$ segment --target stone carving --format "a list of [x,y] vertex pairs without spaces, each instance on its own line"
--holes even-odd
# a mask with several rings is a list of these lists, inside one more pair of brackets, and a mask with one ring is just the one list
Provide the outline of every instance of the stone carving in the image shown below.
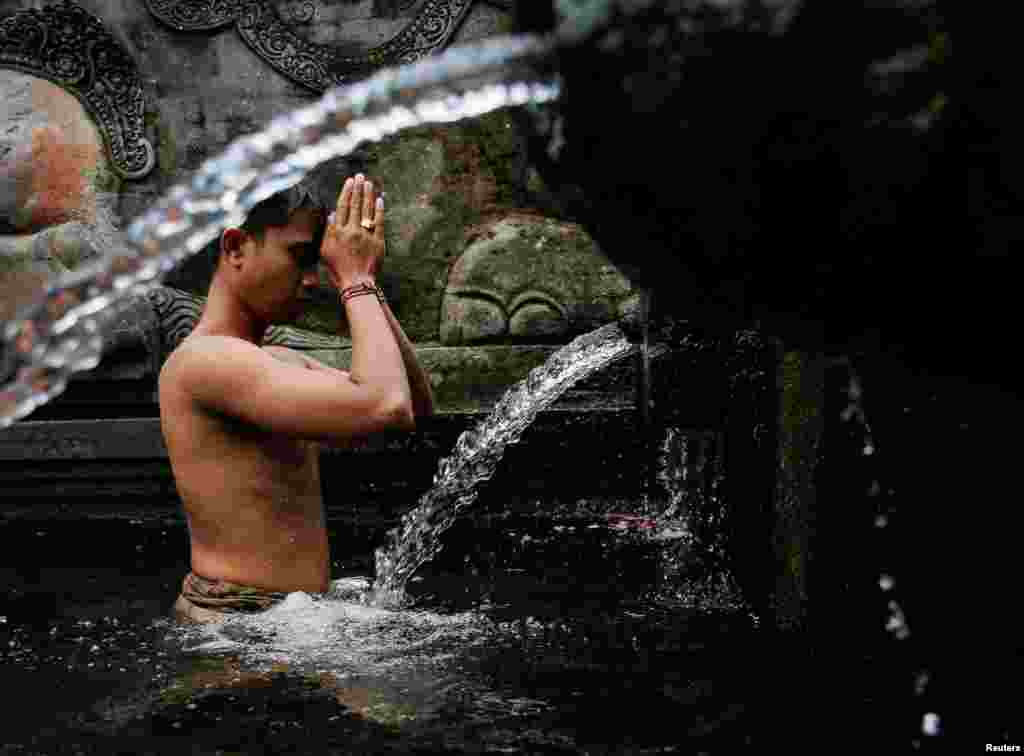
[[45,78],[61,86],[76,97],[95,120],[101,132],[114,169],[124,178],[139,179],[148,174],[155,164],[154,148],[144,135],[145,104],[141,82],[133,60],[98,19],[68,0],[40,9],[31,9],[18,12],[0,21],[0,68],[9,68]]
[[440,333],[442,343],[448,346],[507,341],[537,343],[561,341],[627,314],[635,298],[628,280],[598,254],[592,240],[577,226],[547,218],[528,217],[506,217],[483,228],[452,268],[442,302]]
[[85,263],[117,243],[115,223],[117,197],[121,182],[105,148],[102,134],[78,98],[59,85],[41,77],[18,71],[4,70],[0,76],[0,200],[0,319],[10,318],[44,288],[50,276],[65,273]]
[[179,31],[200,31],[210,30],[225,26],[236,21],[247,0],[145,0],[149,11],[162,22]]
[[[148,300],[156,314],[161,336],[160,351],[164,360],[196,326],[205,302],[205,298],[171,287],[158,287],[147,294]],[[271,326],[263,343],[299,349],[339,349],[349,347],[349,341],[340,338],[316,333],[290,326]]]
[[[169,26],[180,31],[212,30],[235,22],[238,33],[253,51],[286,77],[307,88],[320,92],[382,66],[412,62],[444,46],[472,4],[472,0],[423,0],[417,15],[401,32],[383,44],[358,55],[347,55],[329,46],[303,40],[267,0],[146,0],[147,7],[154,16]],[[311,11],[304,7],[303,15],[315,15],[315,6]]]

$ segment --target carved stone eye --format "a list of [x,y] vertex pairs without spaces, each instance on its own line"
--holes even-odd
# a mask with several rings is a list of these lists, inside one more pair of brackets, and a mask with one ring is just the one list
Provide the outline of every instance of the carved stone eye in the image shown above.
[[511,340],[522,343],[556,342],[618,317],[631,295],[630,283],[594,251],[592,240],[575,225],[542,218],[517,217],[499,220],[482,229],[451,268],[441,307],[440,339],[443,344],[452,346]]
[[509,335],[518,340],[530,340],[540,342],[561,339],[568,330],[567,319],[558,304],[546,298],[540,298],[529,294],[520,298],[522,301],[513,306],[509,319],[508,327]]

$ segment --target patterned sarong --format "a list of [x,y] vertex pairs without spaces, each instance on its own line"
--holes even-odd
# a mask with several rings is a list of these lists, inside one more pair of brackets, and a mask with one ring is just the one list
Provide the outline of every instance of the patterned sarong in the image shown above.
[[287,593],[277,592],[216,579],[210,579],[189,571],[183,580],[181,593],[175,608],[191,616],[196,613],[187,610],[192,606],[201,610],[198,615],[206,615],[209,611],[223,614],[260,612],[268,609],[286,598]]

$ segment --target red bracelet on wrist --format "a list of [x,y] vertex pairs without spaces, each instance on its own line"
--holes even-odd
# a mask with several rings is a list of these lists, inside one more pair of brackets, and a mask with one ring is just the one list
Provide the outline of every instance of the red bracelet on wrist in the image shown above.
[[367,295],[375,295],[382,306],[385,302],[383,290],[378,286],[364,282],[343,288],[340,292],[342,302],[344,303],[355,297]]

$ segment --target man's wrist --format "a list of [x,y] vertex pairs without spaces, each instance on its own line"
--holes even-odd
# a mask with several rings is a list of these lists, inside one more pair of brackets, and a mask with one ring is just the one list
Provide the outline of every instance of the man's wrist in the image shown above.
[[358,274],[347,277],[338,277],[337,279],[340,286],[339,291],[343,291],[350,288],[363,284],[367,284],[372,287],[377,286],[374,276],[367,274]]
[[383,291],[377,284],[365,281],[348,286],[343,286],[340,292],[340,297],[343,305],[355,297],[365,296],[374,296],[384,306],[385,300]]

